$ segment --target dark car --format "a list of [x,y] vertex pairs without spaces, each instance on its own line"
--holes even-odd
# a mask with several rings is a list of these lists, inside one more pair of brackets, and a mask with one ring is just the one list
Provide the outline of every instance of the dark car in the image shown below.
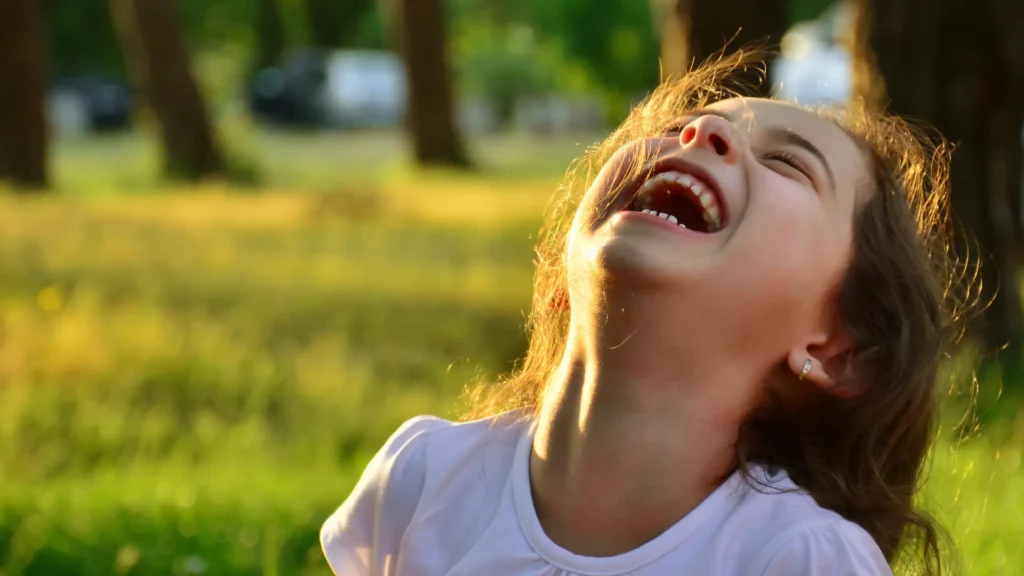
[[64,76],[56,79],[51,84],[49,105],[51,122],[57,125],[58,129],[73,131],[103,131],[124,129],[130,126],[133,108],[133,97],[131,89],[125,82],[113,78],[97,75]]
[[270,123],[295,126],[315,127],[321,124],[323,116],[322,96],[326,79],[324,67],[324,53],[314,50],[303,50],[289,53],[279,66],[263,69],[257,72],[252,82],[249,93],[249,105],[253,116]]

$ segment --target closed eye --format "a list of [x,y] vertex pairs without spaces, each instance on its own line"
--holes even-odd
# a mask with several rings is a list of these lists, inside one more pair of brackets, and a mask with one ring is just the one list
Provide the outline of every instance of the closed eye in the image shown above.
[[672,134],[680,134],[693,119],[687,118],[688,119],[679,120],[670,124],[663,129],[663,134],[667,135]]
[[782,151],[774,151],[762,155],[762,159],[765,160],[778,161],[786,164],[799,172],[804,176],[810,180],[812,180],[810,173],[798,157],[790,153]]

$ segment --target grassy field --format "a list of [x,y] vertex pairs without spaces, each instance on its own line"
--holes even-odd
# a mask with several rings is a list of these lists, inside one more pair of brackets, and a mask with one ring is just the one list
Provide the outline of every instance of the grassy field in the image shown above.
[[[36,198],[0,197],[0,575],[327,575],[316,538],[321,521],[344,499],[369,456],[402,420],[419,413],[458,414],[457,396],[468,382],[507,371],[524,349],[523,320],[529,300],[533,235],[556,179],[581,146],[572,138],[537,142],[505,137],[473,143],[482,168],[470,174],[412,173],[405,165],[397,134],[299,136],[248,132],[245,153],[262,170],[262,186],[236,188],[215,182],[189,190],[156,181],[153,142],[131,135],[58,143],[54,164],[57,196]],[[1014,574],[1024,572],[1024,471],[1020,470],[1024,419],[1006,408],[979,433],[957,444],[948,430],[937,450],[926,500],[953,532],[969,574]]]

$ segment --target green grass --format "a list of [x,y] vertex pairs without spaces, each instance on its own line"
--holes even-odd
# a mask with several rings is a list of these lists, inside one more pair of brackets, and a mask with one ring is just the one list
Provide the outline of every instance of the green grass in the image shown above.
[[[37,198],[0,197],[0,575],[200,574],[327,575],[315,536],[323,519],[344,499],[370,455],[401,421],[420,412],[455,416],[455,400],[466,383],[507,371],[524,350],[523,321],[529,301],[533,234],[558,176],[589,139],[486,138],[472,143],[480,168],[471,174],[410,172],[397,134],[276,135],[248,129],[244,153],[261,168],[261,186],[236,188],[212,181],[190,190],[157,181],[153,142],[133,135],[57,143],[54,161],[57,196]],[[970,574],[1014,574],[1024,569],[1021,457],[1024,419],[1005,409],[999,419],[955,449],[948,441],[938,448],[926,498],[957,539]]]

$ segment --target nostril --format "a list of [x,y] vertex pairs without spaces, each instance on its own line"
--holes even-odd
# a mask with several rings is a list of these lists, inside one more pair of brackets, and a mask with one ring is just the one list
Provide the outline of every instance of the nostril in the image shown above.
[[691,126],[685,128],[681,135],[681,139],[683,144],[689,144],[694,138],[696,133],[696,129]]
[[716,134],[709,135],[709,140],[718,155],[723,156],[727,155],[730,148],[727,142],[723,138]]

